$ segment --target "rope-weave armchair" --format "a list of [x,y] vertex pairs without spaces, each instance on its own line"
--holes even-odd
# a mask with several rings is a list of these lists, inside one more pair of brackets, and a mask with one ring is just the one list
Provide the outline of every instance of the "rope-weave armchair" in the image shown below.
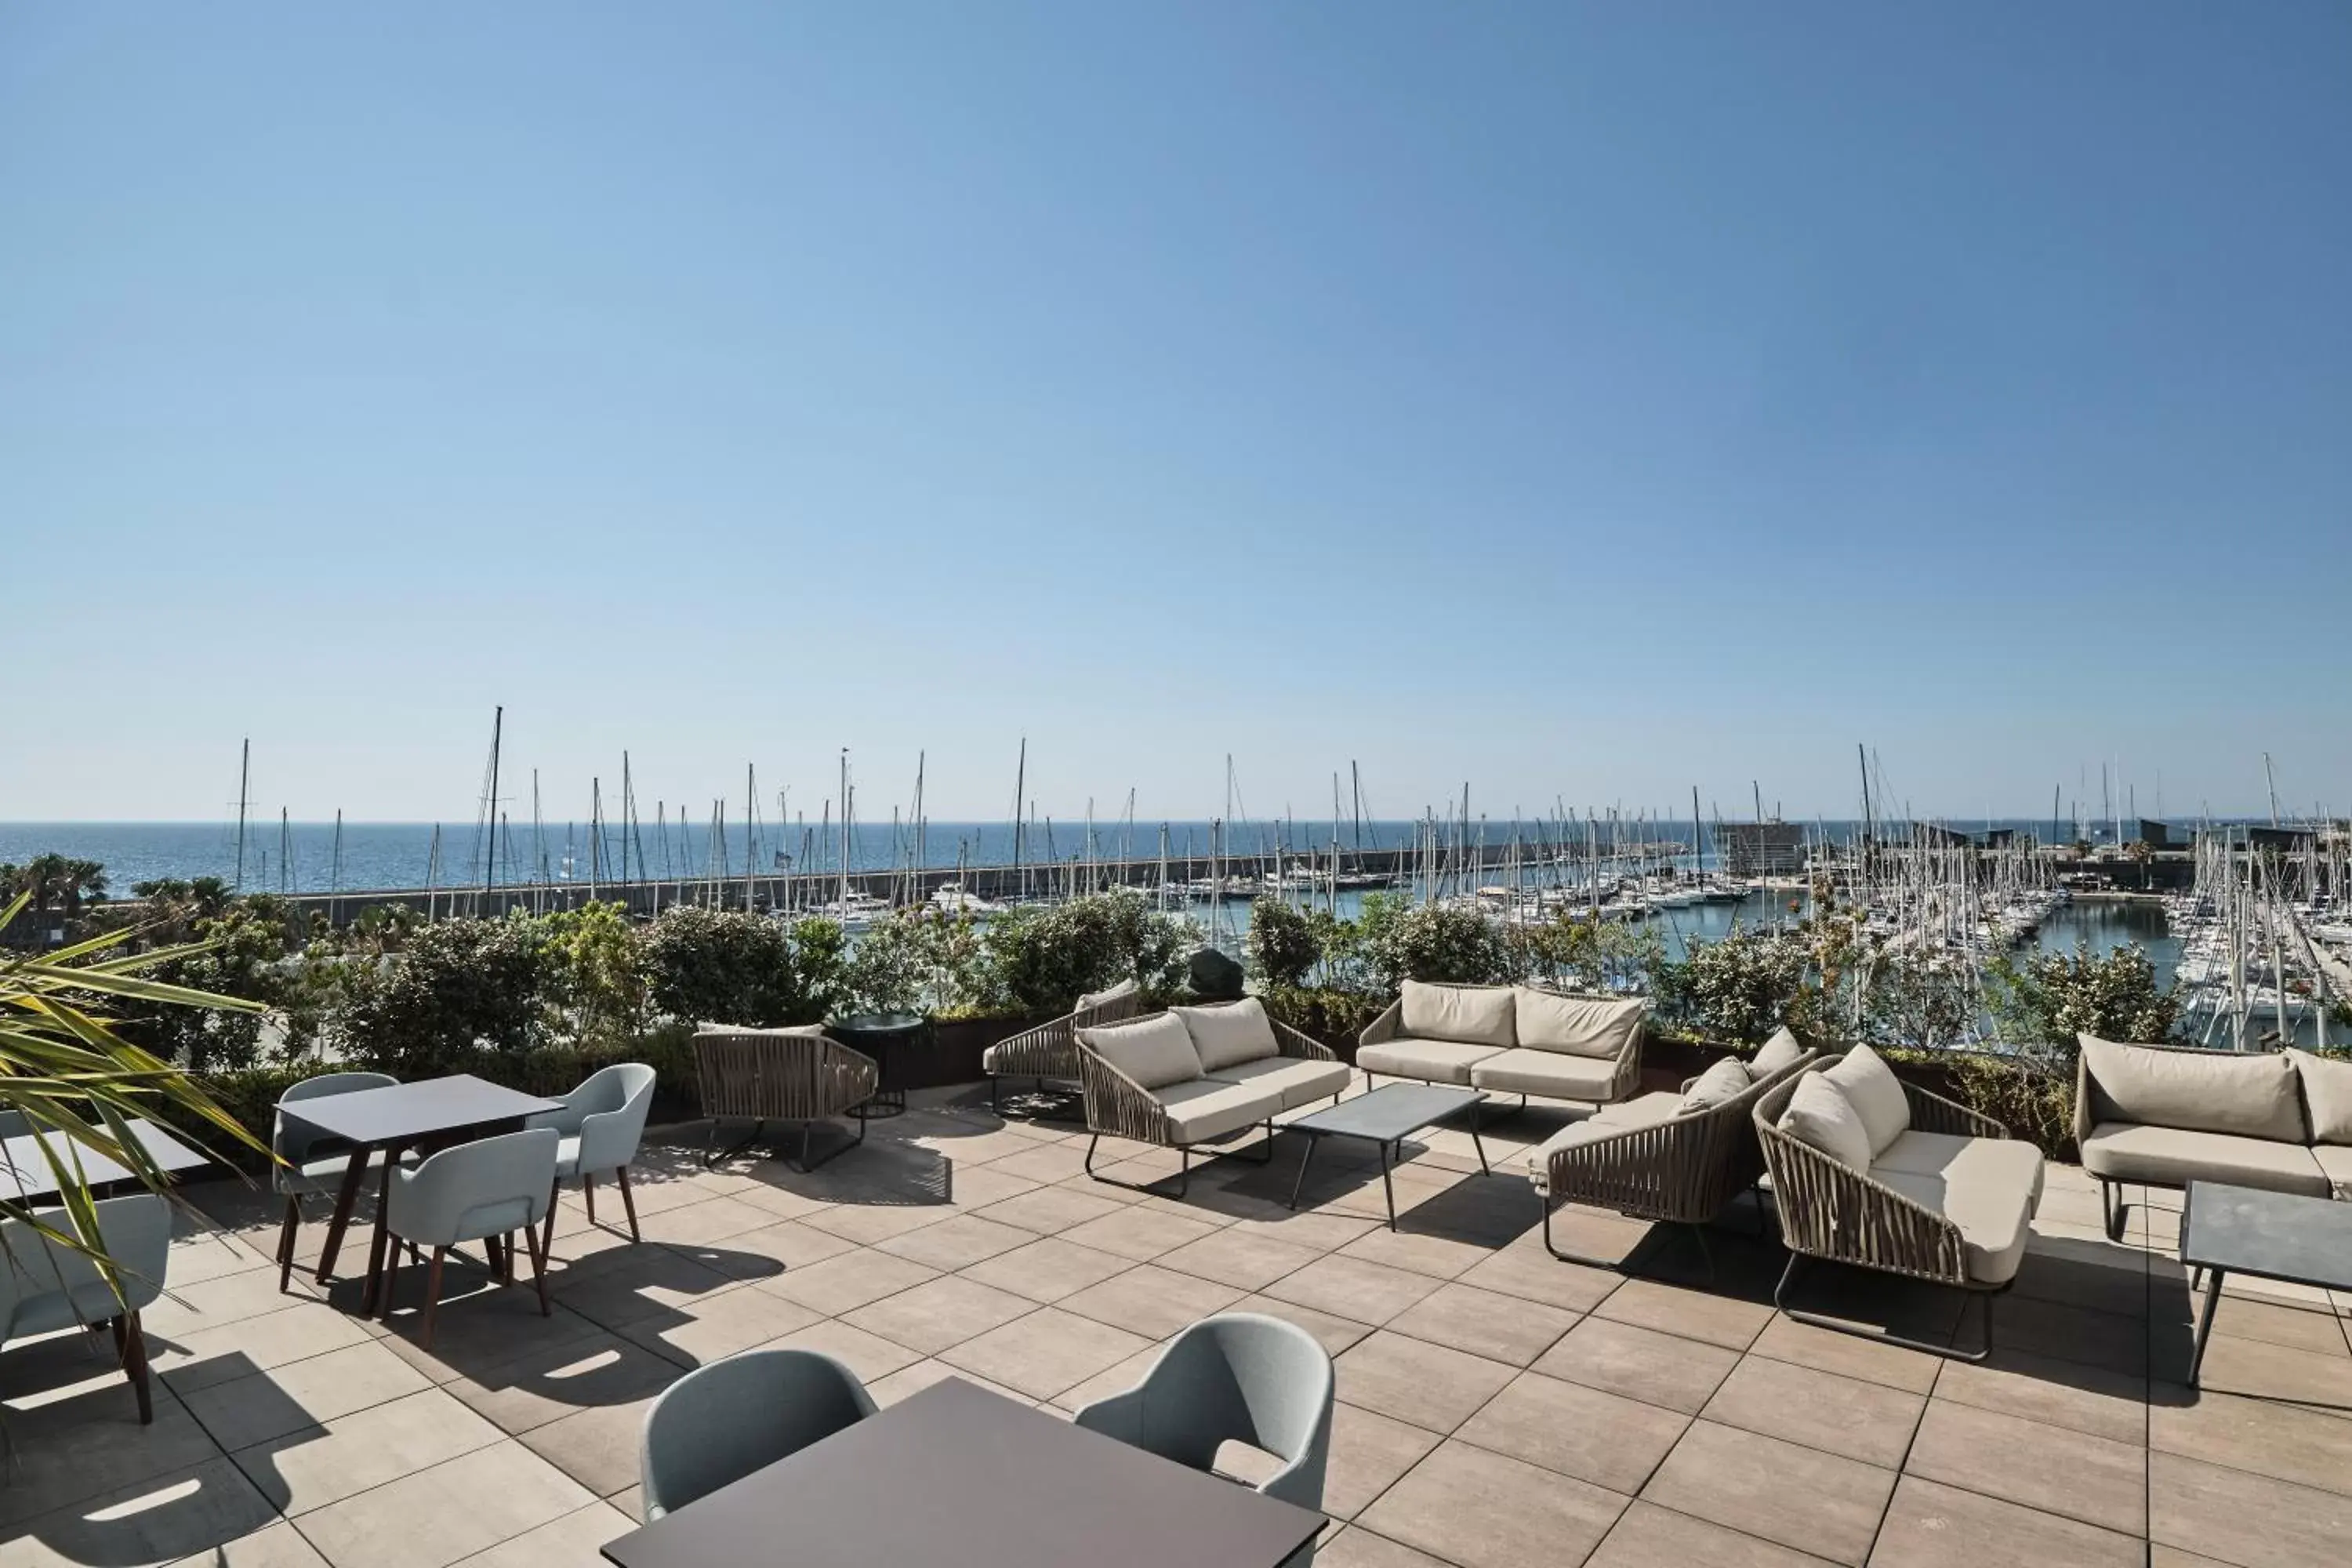
[[712,1164],[719,1123],[723,1120],[751,1120],[753,1131],[730,1154],[759,1140],[766,1121],[795,1121],[803,1123],[800,1159],[786,1162],[803,1172],[815,1168],[809,1159],[814,1123],[832,1117],[856,1116],[856,1136],[826,1154],[825,1160],[863,1141],[866,1128],[863,1108],[879,1088],[879,1068],[874,1059],[824,1035],[818,1026],[773,1029],[730,1029],[705,1025],[693,1038],[702,1111],[712,1120],[704,1163]]
[[[1095,1145],[1104,1134],[1179,1150],[1181,1158],[1178,1185],[1171,1196],[1181,1198],[1189,1184],[1191,1143],[1182,1140],[1168,1110],[1158,1096],[1110,1063],[1082,1040],[1075,1040],[1090,1140],[1086,1168],[1091,1175]],[[1288,1025],[1267,1019],[1282,1058],[1334,1062],[1339,1058],[1328,1047]],[[1270,1163],[1275,1125],[1270,1114],[1265,1121],[1265,1163]],[[1202,1142],[1218,1142],[1235,1135],[1228,1132]]]
[[[1551,1215],[1557,1204],[1570,1203],[1613,1210],[1631,1218],[1689,1226],[1713,1274],[1704,1229],[1738,1193],[1755,1186],[1767,1167],[1752,1118],[1757,1101],[1813,1060],[1811,1054],[1716,1106],[1647,1124],[1631,1124],[1551,1150],[1539,1171],[1531,1172],[1544,1211],[1544,1238],[1547,1248],[1560,1259],[1597,1267],[1613,1267],[1605,1260],[1580,1257],[1564,1251],[1552,1241]],[[1683,1085],[1685,1094],[1696,1079]]]
[[[1955,1222],[1864,1173],[1855,1172],[1778,1126],[1801,1079],[1835,1064],[1818,1056],[1753,1102],[1752,1121],[1772,1184],[1773,1205],[1790,1258],[1775,1291],[1775,1308],[1799,1321],[1853,1334],[1850,1322],[1790,1309],[1784,1300],[1802,1258],[1812,1258],[1926,1280],[1988,1296],[1983,1348],[1972,1353],[1883,1334],[1885,1342],[1971,1362],[1984,1361],[1992,1348],[1989,1296],[2009,1289],[2009,1281],[1991,1287],[1971,1278],[1962,1233]],[[1909,1107],[1910,1131],[2003,1140],[2010,1135],[2004,1124],[1906,1080],[1900,1082]]]
[[987,1050],[982,1065],[990,1081],[991,1106],[1000,1105],[1000,1084],[1006,1078],[1028,1078],[1042,1084],[1048,1080],[1073,1081],[1080,1078],[1076,1030],[1118,1022],[1136,1016],[1140,1007],[1140,992],[1131,987],[1000,1041]]

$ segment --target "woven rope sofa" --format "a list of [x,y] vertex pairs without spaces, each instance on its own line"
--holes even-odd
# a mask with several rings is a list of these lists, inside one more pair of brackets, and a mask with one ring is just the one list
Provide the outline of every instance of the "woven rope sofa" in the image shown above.
[[1181,1152],[1175,1198],[1188,1189],[1191,1151],[1197,1145],[1221,1144],[1263,1124],[1266,1149],[1258,1163],[1271,1161],[1275,1116],[1327,1096],[1337,1101],[1351,1079],[1350,1069],[1323,1045],[1268,1016],[1258,999],[1167,1009],[1121,1023],[1084,1027],[1076,1033],[1089,1140],[1083,1168],[1097,1181],[1151,1192],[1153,1184],[1121,1182],[1094,1170],[1099,1139],[1106,1134]]
[[825,1036],[821,1025],[752,1029],[708,1024],[699,1026],[692,1039],[702,1111],[711,1121],[704,1156],[706,1167],[713,1163],[719,1122],[750,1120],[751,1133],[727,1152],[731,1154],[758,1141],[767,1121],[799,1122],[803,1128],[799,1160],[786,1162],[803,1172],[815,1168],[809,1161],[815,1122],[835,1117],[854,1116],[858,1123],[856,1136],[826,1154],[825,1161],[864,1140],[866,1123],[862,1109],[878,1089],[879,1069],[874,1059]]
[[1528,1176],[1542,1205],[1544,1244],[1556,1258],[1593,1267],[1617,1267],[1607,1260],[1576,1255],[1557,1246],[1552,1236],[1552,1210],[1566,1202],[1613,1210],[1628,1217],[1689,1227],[1711,1279],[1714,1263],[1704,1229],[1739,1192],[1755,1187],[1767,1168],[1751,1115],[1758,1100],[1815,1059],[1792,1034],[1782,1029],[1751,1063],[1728,1055],[1674,1091],[1657,1091],[1611,1106],[1569,1126],[1528,1153]]
[[2078,1054],[2074,1131],[2084,1171],[2099,1178],[2107,1236],[2120,1241],[2127,1208],[2119,1190],[2127,1184],[2181,1190],[2197,1179],[2317,1197],[2352,1200],[2352,1062],[2324,1058],[2304,1050],[2247,1053],[2113,1042],[2083,1033]]
[[1000,1088],[1003,1079],[1030,1079],[1041,1089],[1048,1082],[1076,1083],[1081,1078],[1075,1034],[1078,1029],[1133,1018],[1141,1005],[1138,984],[1130,977],[1107,989],[1079,996],[1071,1012],[994,1044],[982,1054],[982,1070],[989,1079],[992,1107],[1001,1105]]
[[[2004,1124],[1897,1078],[1869,1047],[1857,1045],[1834,1060],[1818,1057],[1769,1090],[1753,1104],[1752,1120],[1771,1180],[1773,1203],[1789,1260],[1773,1294],[1776,1310],[1798,1321],[1956,1359],[1981,1363],[1992,1351],[1991,1298],[2014,1283],[2042,1191],[2042,1158],[2034,1144],[2010,1138]],[[1862,1331],[1843,1321],[1789,1307],[1789,1290],[1806,1258],[1817,1258],[1938,1283],[1985,1298],[1982,1348],[1974,1352]]]
[[1496,1092],[1544,1097],[1604,1105],[1630,1099],[1639,1088],[1646,1001],[1637,998],[1582,996],[1531,985],[1477,986],[1407,982],[1397,999],[1360,1033],[1356,1065],[1366,1073]]

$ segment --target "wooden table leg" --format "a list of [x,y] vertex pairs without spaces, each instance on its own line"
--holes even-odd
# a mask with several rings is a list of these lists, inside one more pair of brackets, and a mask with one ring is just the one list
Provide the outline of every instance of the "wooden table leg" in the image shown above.
[[340,1187],[314,1280],[322,1287],[328,1283],[367,1170],[370,1150],[355,1147],[351,1152],[345,1174]]
[[398,1163],[398,1150],[388,1147],[383,1152],[383,1170],[379,1186],[378,1211],[370,1249],[368,1267],[360,1314],[363,1318],[373,1315],[379,1300],[389,1237],[388,1225],[389,1192],[393,1170]]

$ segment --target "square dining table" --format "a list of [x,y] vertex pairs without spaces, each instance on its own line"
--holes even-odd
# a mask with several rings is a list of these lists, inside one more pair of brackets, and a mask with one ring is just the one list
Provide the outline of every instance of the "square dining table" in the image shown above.
[[718,1568],[786,1562],[799,1568],[1276,1568],[1316,1538],[1325,1517],[1080,1426],[951,1377],[604,1545],[603,1556],[622,1568]]
[[530,1115],[561,1109],[561,1102],[509,1089],[467,1073],[301,1100],[279,1106],[279,1115],[348,1143],[350,1155],[316,1274],[318,1283],[327,1284],[373,1155],[383,1153],[379,1210],[361,1310],[363,1316],[373,1310],[387,1245],[383,1209],[392,1170],[405,1151],[430,1151],[520,1129]]
[[[30,1203],[58,1197],[59,1190],[55,1172],[43,1150],[45,1142],[69,1170],[78,1158],[82,1175],[93,1196],[103,1197],[126,1189],[144,1189],[136,1173],[117,1162],[51,1131],[20,1134],[0,1142],[0,1200]],[[159,1169],[168,1175],[181,1175],[211,1163],[209,1156],[184,1142],[165,1128],[142,1118],[126,1122],[130,1132]]]

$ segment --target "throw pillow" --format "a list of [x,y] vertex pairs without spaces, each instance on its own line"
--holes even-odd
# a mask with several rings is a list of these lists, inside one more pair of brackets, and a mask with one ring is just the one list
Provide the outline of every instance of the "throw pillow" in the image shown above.
[[1643,1020],[1649,1004],[1643,999],[1566,995],[1535,987],[1514,987],[1517,1040],[1520,1047],[1603,1059],[1616,1060]]
[[1716,1062],[1695,1079],[1683,1096],[1678,1107],[1678,1113],[1687,1113],[1724,1104],[1746,1090],[1752,1084],[1747,1067],[1737,1058],[1727,1057]]
[[2329,1144],[2352,1144],[2352,1061],[2325,1058],[2303,1049],[2288,1053],[2300,1079],[2315,1142]]
[[1170,1009],[1184,1023],[1203,1071],[1213,1074],[1220,1069],[1280,1055],[1280,1049],[1261,999],[1249,997],[1236,1003],[1207,1006],[1181,1006]]
[[1402,986],[1401,1031],[1406,1037],[1507,1047],[1517,1046],[1514,1019],[1514,993],[1510,986],[1458,986],[1424,984],[1407,979]]
[[1108,1063],[1147,1090],[1201,1078],[1201,1062],[1182,1019],[1165,1012],[1131,1022],[1090,1027],[1076,1031],[1080,1041],[1097,1052]]
[[1857,1112],[1866,1131],[1873,1157],[1882,1154],[1909,1126],[1908,1101],[1899,1080],[1876,1052],[1867,1046],[1856,1045],[1841,1060],[1820,1075],[1836,1086]]
[[1867,1173],[1872,1152],[1868,1132],[1859,1113],[1836,1085],[1827,1081],[1825,1072],[1808,1072],[1798,1080],[1789,1105],[1779,1123],[1780,1130],[1856,1173]]
[[1784,1026],[1776,1030],[1759,1051],[1750,1067],[1751,1076],[1760,1079],[1795,1065],[1805,1054],[1804,1047],[1790,1029]]

